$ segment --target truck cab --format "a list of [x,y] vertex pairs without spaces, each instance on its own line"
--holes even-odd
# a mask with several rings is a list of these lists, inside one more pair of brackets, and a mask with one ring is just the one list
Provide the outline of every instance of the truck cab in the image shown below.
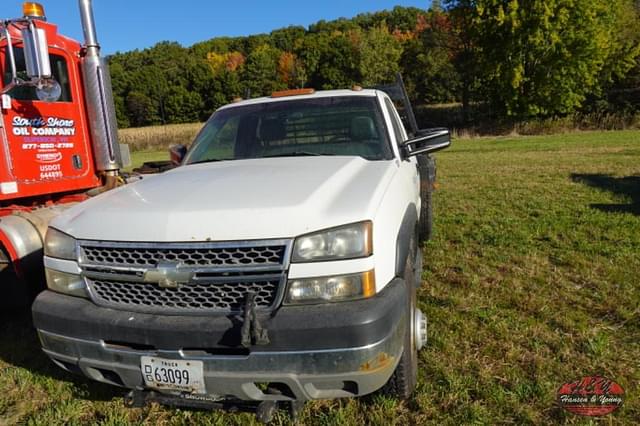
[[416,305],[416,289],[421,283],[420,237],[421,181],[416,157],[448,147],[449,132],[439,128],[410,139],[391,100],[384,91],[355,89],[316,92],[309,89],[273,93],[270,97],[242,101],[222,107],[205,124],[188,151],[173,150],[177,168],[109,192],[79,204],[52,221],[44,245],[48,289],[35,300],[32,316],[45,352],[59,367],[107,383],[182,401],[301,401],[366,395],[382,388],[396,397],[408,398],[417,382],[417,352],[426,341],[426,319]]
[[16,85],[12,87],[12,60],[13,56],[17,75],[26,76],[26,65],[22,34],[17,25],[10,25],[7,29],[14,43],[10,51],[6,35],[0,43],[0,67],[3,77],[0,88],[10,88],[2,96],[2,125],[0,129],[0,156],[3,166],[0,170],[0,202],[25,198],[30,198],[94,188],[101,184],[94,167],[90,136],[84,104],[79,55],[73,53],[81,50],[81,44],[60,34],[55,24],[40,20],[34,20],[38,30],[42,30],[51,44],[48,52],[52,79],[58,87],[59,94],[55,99],[38,96],[36,85]]
[[121,161],[110,81],[106,62],[100,57],[90,0],[78,0],[86,40],[84,44],[60,34],[56,25],[47,21],[43,5],[32,2],[23,3],[23,17],[0,20],[0,288],[5,296],[0,303],[1,308],[23,306],[41,289],[44,279],[42,260],[42,246],[49,221],[67,208],[91,196],[117,186]]

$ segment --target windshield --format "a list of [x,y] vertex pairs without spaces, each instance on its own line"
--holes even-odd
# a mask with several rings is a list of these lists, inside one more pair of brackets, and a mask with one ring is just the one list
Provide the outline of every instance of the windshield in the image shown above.
[[361,96],[344,96],[297,100],[278,101],[224,109],[214,114],[197,136],[183,164],[190,164],[214,161],[287,156],[334,155],[359,156],[369,160],[380,160],[393,158],[383,122],[376,98]]

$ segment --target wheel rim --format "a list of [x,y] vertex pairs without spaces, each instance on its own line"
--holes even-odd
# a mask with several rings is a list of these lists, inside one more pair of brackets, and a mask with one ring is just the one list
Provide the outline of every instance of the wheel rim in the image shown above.
[[414,317],[414,327],[413,325],[414,333],[414,340],[417,351],[421,349],[426,345],[427,341],[427,318],[420,309],[416,309]]

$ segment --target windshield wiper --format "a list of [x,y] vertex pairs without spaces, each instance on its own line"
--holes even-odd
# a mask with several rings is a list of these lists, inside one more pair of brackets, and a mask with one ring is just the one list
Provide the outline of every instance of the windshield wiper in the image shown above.
[[[288,157],[318,156],[332,156],[336,154],[328,153],[319,153],[304,151],[293,151],[279,154],[275,154],[258,157],[249,157],[254,159],[263,158]],[[217,162],[224,161],[229,161],[232,159],[208,159],[204,160],[201,160],[190,163],[186,165],[193,165],[197,164]],[[246,159],[244,158],[237,158],[240,159]]]
[[277,154],[268,155],[260,157],[258,158],[264,158],[285,157],[291,157],[314,156],[331,156],[336,154],[326,153],[319,153],[303,151],[292,151],[294,152],[289,152]]
[[206,160],[201,160],[189,163],[186,165],[192,165],[206,163],[218,162],[222,161],[226,161],[228,160],[218,159],[204,159]]

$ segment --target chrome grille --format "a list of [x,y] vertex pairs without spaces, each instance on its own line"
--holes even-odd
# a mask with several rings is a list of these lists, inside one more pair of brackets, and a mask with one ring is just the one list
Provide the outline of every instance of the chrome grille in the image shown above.
[[209,312],[241,312],[248,293],[255,293],[256,308],[261,310],[274,309],[281,299],[288,267],[292,240],[266,240],[260,241],[188,243],[131,243],[79,241],[80,263],[92,299],[97,305],[141,312],[175,314],[201,314]]
[[224,266],[279,265],[284,262],[285,245],[272,246],[220,247],[202,247],[192,248],[187,245],[163,248],[149,247],[118,247],[83,245],[82,250],[83,260],[87,263],[103,265],[126,266],[155,266],[160,263],[167,262],[175,262],[190,266]]
[[162,288],[155,284],[146,283],[124,282],[101,280],[89,280],[89,285],[95,301],[100,305],[111,306],[117,306],[136,310],[179,313],[186,312],[221,311],[241,311],[248,292],[256,293],[255,299],[257,308],[269,308],[274,304],[279,286],[279,279],[274,280],[225,283],[200,283],[183,285],[177,288]]

